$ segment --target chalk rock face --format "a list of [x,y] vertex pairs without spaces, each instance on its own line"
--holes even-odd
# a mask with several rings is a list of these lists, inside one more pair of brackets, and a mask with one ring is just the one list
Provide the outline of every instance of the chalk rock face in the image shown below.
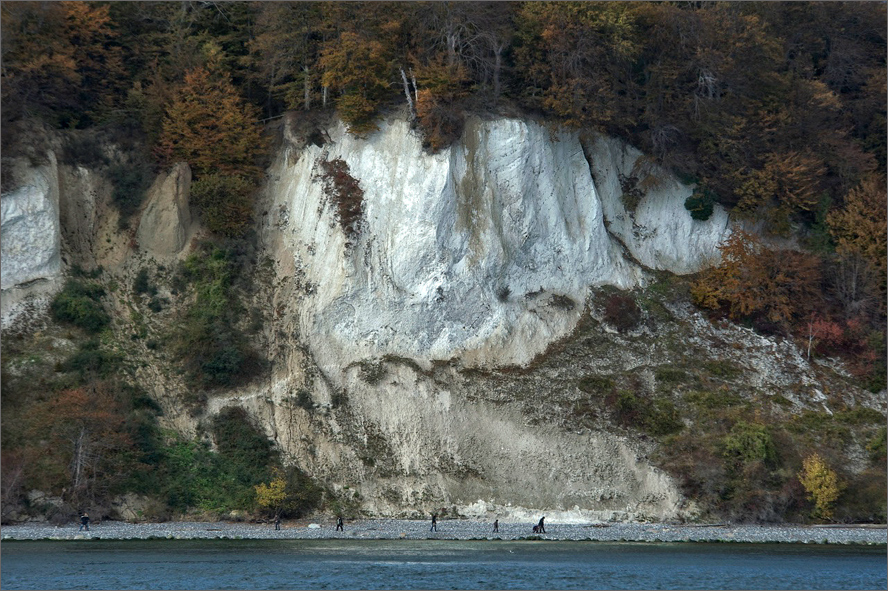
[[[673,175],[659,167],[648,157],[617,139],[597,136],[586,148],[597,190],[603,195],[602,204],[609,231],[622,243],[636,260],[647,267],[682,274],[697,272],[719,259],[717,246],[730,232],[728,214],[722,206],[716,204],[712,216],[706,221],[693,220],[683,204],[693,191],[693,187],[681,184]],[[633,211],[627,210],[623,196],[627,190],[636,192],[637,207]]]
[[148,192],[147,205],[142,215],[136,237],[141,247],[153,254],[164,257],[174,256],[181,252],[186,243],[188,230],[191,223],[191,216],[188,202],[191,180],[191,173],[189,165],[183,162],[175,165],[168,173],[159,175]]
[[[416,359],[420,364],[457,355],[466,363],[523,364],[576,325],[589,285],[607,283],[629,288],[640,280],[639,270],[625,260],[604,229],[601,204],[576,134],[555,133],[534,124],[516,120],[485,122],[470,119],[462,140],[444,152],[429,156],[404,120],[386,123],[368,139],[354,138],[340,124],[330,134],[332,141],[323,147],[307,146],[292,166],[282,159],[271,187],[293,253],[316,290],[303,312],[303,328],[320,363],[341,368],[356,360],[392,354]],[[325,186],[321,162],[342,159],[364,192],[364,224],[353,245],[338,225]]]
[[[668,176],[645,195],[633,216],[624,212],[619,177],[641,154],[610,139],[595,140],[585,153],[576,133],[551,130],[523,120],[468,121],[462,140],[438,154],[428,155],[406,121],[395,119],[364,140],[348,134],[341,123],[329,132],[330,142],[284,156],[273,168],[269,188],[289,250],[314,290],[303,309],[301,333],[307,335],[316,358],[326,369],[342,368],[355,361],[389,355],[409,357],[425,366],[433,360],[457,356],[467,365],[525,364],[576,325],[590,286],[608,284],[628,289],[644,279],[632,257],[648,267],[682,273],[696,271],[711,258],[727,228],[727,217],[721,209],[708,222],[694,222],[682,204],[691,191]],[[322,162],[342,159],[363,191],[363,221],[359,235],[350,238],[339,226]]]
[[2,271],[0,285],[4,290],[39,279],[54,279],[60,275],[59,193],[56,160],[53,153],[49,152],[49,164],[29,169],[23,183],[15,190],[3,195],[0,201],[0,247]]

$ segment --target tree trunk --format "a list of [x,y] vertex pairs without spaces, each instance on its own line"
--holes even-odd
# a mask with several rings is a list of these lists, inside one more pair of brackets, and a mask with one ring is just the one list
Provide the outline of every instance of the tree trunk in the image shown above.
[[310,110],[310,73],[308,65],[304,65],[303,70],[305,75],[304,82],[304,102],[306,111]]
[[327,92],[328,88],[327,86],[323,86],[322,91],[322,108],[326,109],[327,101]]
[[79,433],[74,442],[74,450],[72,462],[72,471],[73,487],[75,491],[79,490],[82,483],[86,451],[86,428],[81,428]]
[[403,83],[405,95],[407,100],[411,115],[411,119],[415,114],[415,110],[413,100],[410,93],[408,82],[406,74],[401,67],[400,72]]
[[500,74],[502,58],[502,52],[504,48],[504,44],[496,45],[495,52],[495,58],[493,76],[493,87],[494,101],[496,101],[500,94]]
[[412,68],[410,69],[411,81],[413,86],[414,92],[414,97],[416,102],[418,102],[418,89],[414,72],[413,72]]

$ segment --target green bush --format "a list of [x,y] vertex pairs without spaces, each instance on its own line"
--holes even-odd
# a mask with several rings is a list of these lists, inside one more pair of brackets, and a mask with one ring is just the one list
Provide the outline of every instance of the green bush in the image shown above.
[[579,380],[578,387],[580,390],[589,394],[606,394],[614,389],[614,381],[610,378],[592,374],[588,374]]
[[133,291],[137,294],[147,294],[153,297],[157,292],[157,287],[151,284],[148,269],[143,267],[139,271],[136,276],[133,283]]
[[107,173],[113,187],[112,201],[119,211],[119,224],[120,228],[126,228],[130,217],[138,210],[142,203],[147,190],[151,182],[152,172],[149,164],[120,163],[110,166]]
[[657,436],[662,436],[676,433],[682,429],[684,425],[678,411],[672,402],[667,399],[657,399],[647,412],[644,421],[646,431],[652,435]]
[[237,407],[228,407],[219,412],[211,421],[211,431],[220,454],[230,462],[243,481],[247,481],[251,486],[271,476],[270,468],[277,462],[278,456],[273,444],[250,418],[244,409]]
[[262,359],[249,344],[246,335],[238,324],[243,308],[234,286],[239,270],[236,254],[232,249],[206,244],[202,249],[185,259],[179,272],[183,285],[187,282],[193,284],[195,295],[194,301],[184,314],[175,332],[173,340],[174,350],[181,358],[191,385],[206,387],[225,387],[248,381],[260,371],[263,365]]
[[686,382],[689,376],[684,370],[667,366],[660,366],[655,371],[655,379],[661,384],[673,386]]
[[725,457],[740,464],[745,464],[760,461],[768,465],[776,464],[777,455],[773,439],[766,426],[739,421],[734,426],[731,431],[722,441]]
[[708,189],[704,187],[697,187],[691,196],[687,198],[684,204],[685,208],[690,212],[691,216],[694,220],[706,221],[710,218],[714,211],[715,195]]
[[870,459],[874,462],[884,464],[885,460],[888,455],[888,437],[886,437],[886,427],[882,426],[877,433],[868,443],[866,448],[870,455]]
[[98,333],[110,323],[111,319],[102,306],[100,299],[104,294],[103,288],[98,284],[72,280],[68,280],[61,291],[52,300],[50,308],[53,318],[58,321],[70,323],[83,329],[90,333]]
[[59,365],[59,369],[68,372],[77,372],[81,383],[93,378],[106,378],[116,372],[123,358],[121,355],[107,352],[102,349],[98,340],[92,339],[83,344],[76,352]]

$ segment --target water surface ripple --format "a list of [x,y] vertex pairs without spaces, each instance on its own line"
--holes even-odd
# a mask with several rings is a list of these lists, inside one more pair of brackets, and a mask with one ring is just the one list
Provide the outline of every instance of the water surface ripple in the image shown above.
[[885,547],[781,544],[640,543],[521,541],[303,540],[176,540],[8,541],[3,541],[0,586],[5,589],[883,589],[888,587]]

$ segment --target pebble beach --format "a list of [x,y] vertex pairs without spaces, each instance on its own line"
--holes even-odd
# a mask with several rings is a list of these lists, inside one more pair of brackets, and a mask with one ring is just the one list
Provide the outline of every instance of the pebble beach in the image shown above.
[[48,524],[28,524],[3,526],[0,530],[2,540],[137,540],[155,539],[302,540],[342,539],[473,540],[535,540],[663,543],[671,542],[795,543],[885,545],[888,541],[888,532],[885,525],[837,525],[815,526],[780,525],[680,525],[652,523],[606,523],[570,524],[546,523],[546,534],[533,534],[533,523],[500,522],[498,534],[493,532],[491,522],[468,520],[439,520],[437,532],[430,531],[430,521],[400,520],[347,520],[343,531],[335,531],[335,520],[284,522],[279,531],[271,524],[227,522],[190,522],[134,523],[107,521],[90,524],[90,531],[79,531],[79,522],[58,526]]

